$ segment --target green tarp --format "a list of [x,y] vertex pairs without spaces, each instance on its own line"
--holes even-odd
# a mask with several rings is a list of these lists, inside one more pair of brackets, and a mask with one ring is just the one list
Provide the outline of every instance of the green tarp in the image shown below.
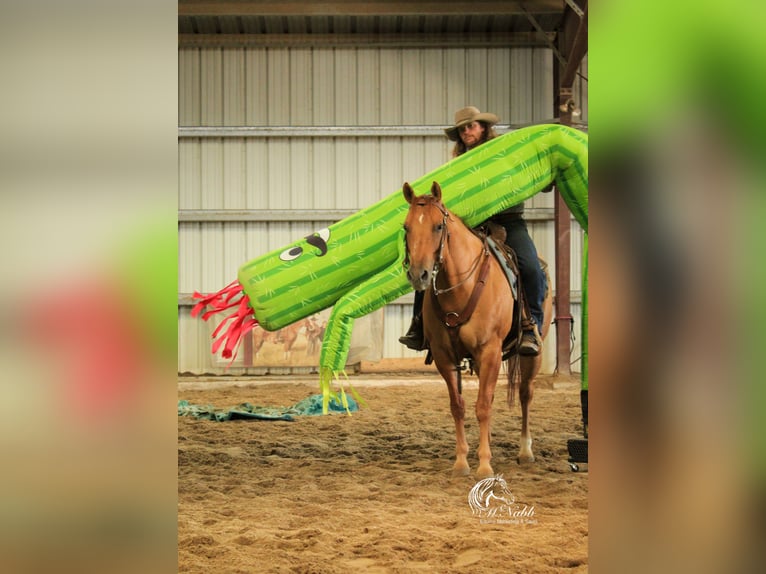
[[[178,400],[178,416],[189,416],[221,422],[240,419],[277,420],[293,421],[295,416],[311,416],[323,414],[322,395],[317,394],[308,397],[289,407],[272,407],[256,406],[249,403],[244,403],[228,410],[215,409],[212,405],[203,406],[190,404],[185,400]],[[337,399],[332,399],[329,404],[329,412],[347,412],[345,407]],[[358,411],[358,406],[352,397],[347,397],[348,405],[348,412]]]

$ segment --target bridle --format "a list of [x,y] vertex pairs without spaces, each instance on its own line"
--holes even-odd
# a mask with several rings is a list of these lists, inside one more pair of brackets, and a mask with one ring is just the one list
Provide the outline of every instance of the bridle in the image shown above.
[[438,250],[436,252],[436,256],[432,276],[434,289],[436,289],[436,276],[443,265],[443,252],[445,244],[449,242],[449,232],[448,227],[449,213],[444,205],[439,201],[429,201],[431,202],[420,201],[415,205],[422,206],[429,206],[434,207],[440,211],[442,215],[442,220],[441,233]]
[[[452,343],[456,364],[456,370],[459,370],[459,363],[461,359],[458,354],[458,332],[461,325],[469,321],[484,288],[489,270],[489,250],[486,238],[483,239],[483,249],[472,265],[467,275],[462,281],[444,289],[438,289],[436,285],[437,276],[444,263],[443,251],[445,244],[449,242],[448,222],[451,218],[445,206],[439,201],[430,201],[426,198],[418,198],[416,206],[434,206],[442,213],[442,231],[432,273],[432,284],[431,295],[434,309],[442,323],[446,326]],[[467,304],[461,312],[450,311],[445,313],[439,301],[438,296],[449,292],[464,284],[472,277],[479,269],[479,274]],[[409,249],[407,246],[407,253],[405,265],[409,265]]]
[[[444,289],[439,289],[436,283],[439,272],[444,263],[444,257],[443,253],[445,244],[449,243],[449,232],[448,223],[451,219],[450,214],[441,201],[433,201],[426,197],[420,197],[414,205],[424,207],[433,207],[439,210],[442,216],[441,234],[432,272],[432,287],[433,293],[437,296],[451,291],[459,287],[469,280],[477,270],[482,258],[489,255],[488,247],[485,239],[483,242],[483,249],[481,253],[474,262],[466,277],[461,281],[451,286]],[[409,265],[409,249],[406,245],[405,267]]]

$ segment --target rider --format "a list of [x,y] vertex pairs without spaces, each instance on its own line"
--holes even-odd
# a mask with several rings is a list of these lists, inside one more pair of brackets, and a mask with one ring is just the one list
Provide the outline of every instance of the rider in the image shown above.
[[[540,264],[535,246],[528,232],[524,216],[524,203],[522,202],[492,216],[489,220],[502,226],[506,231],[506,244],[515,251],[518,262],[522,287],[527,300],[532,320],[524,321],[521,345],[519,352],[523,355],[538,355],[542,344],[541,336],[543,321],[542,305],[546,288],[546,279]],[[448,139],[456,142],[452,154],[455,158],[497,136],[493,127],[500,120],[495,114],[482,112],[474,106],[468,106],[455,112],[455,124],[444,131]],[[412,321],[408,332],[398,340],[411,349],[419,351],[427,348],[424,338],[421,313],[423,303],[424,291],[417,291],[415,295]]]

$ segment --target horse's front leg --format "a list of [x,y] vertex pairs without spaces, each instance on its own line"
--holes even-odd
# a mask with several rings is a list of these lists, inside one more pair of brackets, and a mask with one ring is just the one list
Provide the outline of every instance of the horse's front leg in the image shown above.
[[478,450],[479,464],[477,475],[479,479],[495,476],[490,462],[492,457],[490,445],[492,404],[501,362],[501,351],[498,347],[496,352],[486,352],[476,362],[481,365],[479,372],[479,388],[476,406],[476,416],[478,420],[480,433]]
[[468,448],[464,425],[465,417],[465,402],[458,390],[458,385],[457,372],[455,366],[449,363],[451,362],[445,357],[439,360],[435,358],[436,366],[446,383],[448,389],[450,401],[450,407],[455,426],[456,444],[456,459],[452,471],[452,476],[467,476],[470,472],[470,468],[467,460]]

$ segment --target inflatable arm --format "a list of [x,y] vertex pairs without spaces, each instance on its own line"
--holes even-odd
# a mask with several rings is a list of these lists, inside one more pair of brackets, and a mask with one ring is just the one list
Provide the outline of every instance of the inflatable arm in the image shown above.
[[[402,266],[404,246],[402,226],[409,206],[398,189],[383,200],[290,245],[257,258],[243,265],[238,272],[238,280],[217,293],[205,296],[194,293],[200,301],[191,312],[196,317],[206,306],[213,308],[202,315],[203,319],[227,309],[235,309],[214,332],[213,353],[223,345],[223,357],[233,357],[242,336],[257,324],[268,330],[276,330],[333,305],[320,356],[320,383],[327,398],[331,380],[345,369],[353,320],[384,306],[410,290]],[[434,180],[442,186],[444,204],[470,226],[478,225],[491,216],[531,197],[555,181],[571,212],[586,232],[588,223],[588,156],[587,135],[569,127],[558,125],[539,125],[514,131],[496,138],[425,175],[410,184],[418,194],[427,193]]]

